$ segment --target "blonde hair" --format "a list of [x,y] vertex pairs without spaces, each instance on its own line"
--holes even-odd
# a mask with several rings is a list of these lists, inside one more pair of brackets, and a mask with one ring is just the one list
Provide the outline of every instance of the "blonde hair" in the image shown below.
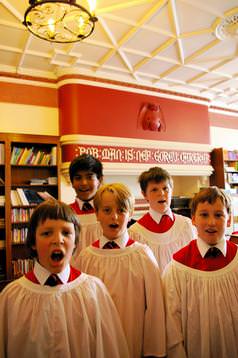
[[94,205],[96,212],[99,210],[102,201],[102,197],[103,193],[108,192],[113,194],[117,203],[118,207],[128,211],[132,216],[134,207],[134,201],[135,203],[134,197],[128,188],[128,187],[121,183],[112,183],[110,184],[105,184],[100,187],[97,192],[94,198]]

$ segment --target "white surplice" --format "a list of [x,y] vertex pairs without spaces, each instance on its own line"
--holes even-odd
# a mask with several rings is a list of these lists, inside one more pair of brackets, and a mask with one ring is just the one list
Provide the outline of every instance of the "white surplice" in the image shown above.
[[128,349],[122,326],[116,309],[106,288],[101,281],[96,278],[82,273],[78,278],[69,283],[52,287],[38,285],[23,277],[10,283],[0,294],[0,358],[6,358],[57,358],[120,358],[128,357]]
[[131,358],[140,358],[147,355],[159,357],[165,356],[165,336],[164,313],[164,307],[159,267],[153,254],[149,247],[135,241],[133,244],[122,249],[116,249],[106,250],[91,246],[82,251],[77,259],[76,267],[85,272],[98,277],[105,283],[118,310],[128,343]]
[[100,236],[102,231],[100,223],[97,221],[96,214],[94,213],[89,213],[91,214],[79,215],[78,215],[80,223],[80,231],[79,242],[71,260],[72,265],[74,266],[75,259],[77,258],[81,250],[92,244]]
[[167,231],[163,233],[156,233],[149,230],[137,222],[128,229],[130,237],[134,240],[147,244],[153,252],[158,262],[161,271],[162,273],[166,266],[171,260],[174,253],[183,247],[187,245],[190,241],[196,237],[196,229],[192,224],[191,219],[181,215],[175,214],[175,221],[172,227]]
[[234,259],[224,268],[214,271],[202,271],[188,267],[174,260],[167,266],[163,274],[163,280],[165,292],[168,355],[168,358],[238,358],[238,293],[238,252]]

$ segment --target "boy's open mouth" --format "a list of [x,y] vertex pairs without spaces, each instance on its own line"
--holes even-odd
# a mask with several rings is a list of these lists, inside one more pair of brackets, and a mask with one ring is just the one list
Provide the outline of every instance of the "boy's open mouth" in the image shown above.
[[165,203],[167,201],[165,200],[159,200],[158,203],[161,204]]
[[117,224],[111,224],[109,225],[111,228],[115,228],[114,229],[119,227],[119,225]]
[[64,254],[63,252],[59,250],[56,250],[51,253],[51,258],[53,261],[57,261],[57,262],[62,260],[64,258]]

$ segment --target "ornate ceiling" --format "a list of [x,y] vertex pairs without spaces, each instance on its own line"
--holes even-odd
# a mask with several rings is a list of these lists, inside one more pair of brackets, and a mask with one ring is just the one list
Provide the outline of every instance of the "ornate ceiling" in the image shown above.
[[[97,0],[97,6],[96,15],[98,19],[95,32],[87,39],[82,42],[70,44],[53,44],[37,38],[30,34],[22,24],[24,14],[29,2],[25,0],[0,0],[0,71],[2,76],[7,73],[56,79],[66,73],[84,75],[156,88],[167,91],[177,92],[208,99],[212,106],[238,110],[238,5],[237,0],[127,0]],[[215,36],[216,27],[228,16],[225,27],[221,26],[220,37],[226,32],[235,35],[222,39]],[[76,2],[87,6],[87,1]]]

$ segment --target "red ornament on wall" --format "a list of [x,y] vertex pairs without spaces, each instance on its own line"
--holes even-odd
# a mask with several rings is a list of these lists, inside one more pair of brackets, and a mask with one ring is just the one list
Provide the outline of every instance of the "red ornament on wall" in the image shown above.
[[149,103],[145,103],[141,106],[138,117],[139,123],[142,126],[143,130],[158,131],[164,131],[166,130],[166,126],[163,114],[160,106],[156,104]]

